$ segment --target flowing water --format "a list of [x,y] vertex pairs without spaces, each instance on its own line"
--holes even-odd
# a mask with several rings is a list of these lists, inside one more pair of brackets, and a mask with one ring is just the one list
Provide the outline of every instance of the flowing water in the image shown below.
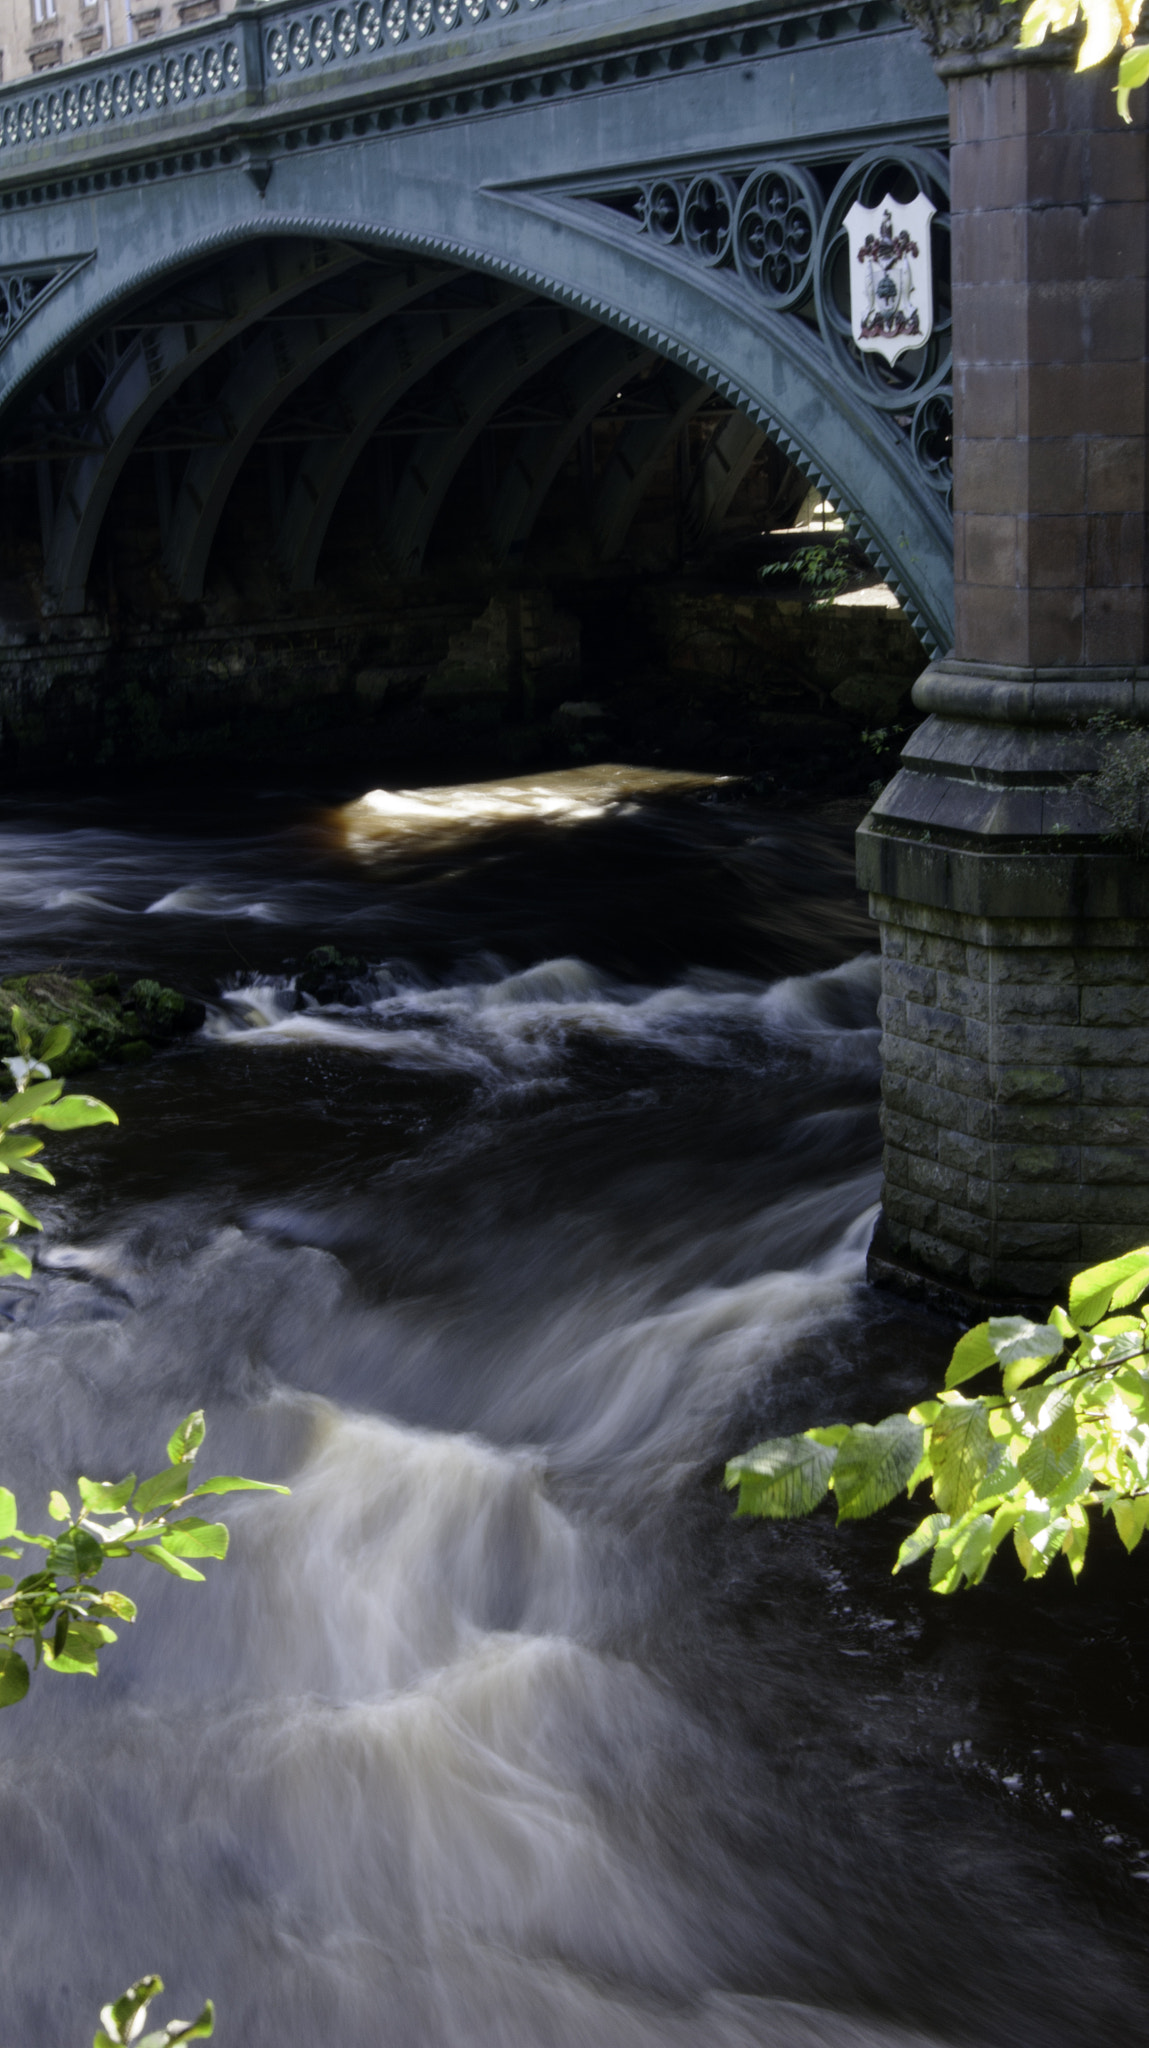
[[[116,1576],[142,1607],[94,1682],[40,1674],[28,1703],[0,1717],[0,2040],[6,2048],[61,2048],[90,2039],[99,2003],[154,1968],[185,2012],[211,1992],[227,2048],[881,2048],[947,2042],[1040,2048],[1146,2040],[1143,1933],[1149,1874],[1147,1576],[1139,1561],[1100,1554],[1087,1592],[1019,1589],[1006,1565],[980,1594],[944,1604],[888,1567],[907,1516],[851,1528],[735,1522],[721,1461],[763,1432],[888,1411],[933,1383],[954,1338],[949,1325],[864,1287],[864,1252],[878,1190],[876,957],[851,884],[849,831],[764,816],[706,781],[600,768],[483,789],[377,793],[339,808],[275,791],[219,805],[10,804],[1,822],[6,963],[172,977],[209,1004],[204,1030],[145,1066],[97,1076],[123,1125],[57,1142],[37,1272],[0,1295],[3,1463],[28,1518],[54,1482],[154,1469],[171,1425],[195,1404],[208,1410],[207,1467],[287,1481],[292,1493],[228,1501],[232,1555],[197,1588],[134,1564]],[[318,943],[365,962],[330,1002],[302,999],[294,972]]]

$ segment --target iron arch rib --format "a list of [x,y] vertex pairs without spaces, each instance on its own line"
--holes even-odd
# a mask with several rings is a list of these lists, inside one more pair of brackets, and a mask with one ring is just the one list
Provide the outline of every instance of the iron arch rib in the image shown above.
[[612,559],[620,552],[654,470],[670,446],[710,394],[710,387],[689,372],[671,365],[658,380],[665,398],[666,410],[654,418],[634,421],[625,428],[606,466],[596,494],[592,523],[596,550],[602,560]]
[[404,467],[384,533],[384,550],[404,569],[416,572],[421,565],[431,531],[453,478],[474,440],[496,411],[526,380],[591,331],[593,322],[557,307],[515,313],[496,333],[474,351],[451,380],[442,400],[443,428],[422,435]]
[[593,337],[574,350],[555,373],[556,396],[568,414],[561,424],[527,428],[518,442],[498,492],[489,525],[489,539],[495,562],[503,562],[513,546],[528,539],[550,487],[575,443],[616,390],[654,362],[654,352],[625,337],[610,331]]
[[444,272],[411,264],[399,275],[368,276],[359,306],[342,316],[322,316],[300,321],[290,334],[278,333],[256,340],[227,381],[216,403],[227,433],[224,442],[189,457],[178,494],[165,561],[175,594],[184,602],[200,598],[210,551],[228,495],[256,438],[275,410],[327,360],[359,336],[441,283]]
[[502,317],[527,295],[514,287],[494,288],[485,304],[460,310],[444,310],[436,318],[416,324],[399,319],[391,321],[373,349],[369,365],[356,364],[339,387],[335,407],[351,424],[342,440],[318,439],[304,453],[287,503],[278,543],[279,560],[293,590],[309,590],[314,584],[321,550],[342,490],[372,433],[406,392],[440,362]]
[[71,461],[65,476],[45,561],[45,584],[55,610],[69,615],[83,611],[91,559],[111,495],[129,457],[148,424],[188,378],[233,338],[307,289],[343,274],[357,260],[352,251],[310,243],[262,245],[255,253],[224,263],[217,280],[222,309],[217,320],[163,321],[143,331],[114,366],[93,409],[92,424],[100,445]]

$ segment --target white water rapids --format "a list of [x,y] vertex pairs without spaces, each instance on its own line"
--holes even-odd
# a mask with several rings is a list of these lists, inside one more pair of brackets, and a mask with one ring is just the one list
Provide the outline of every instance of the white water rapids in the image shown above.
[[[446,960],[453,911],[436,869],[392,945],[398,908],[383,879],[310,866],[297,848],[158,842],[85,824],[87,859],[65,906],[67,848],[55,823],[39,821],[32,870],[82,959],[124,947],[139,966],[160,923],[192,923],[208,1022],[197,1040],[137,1071],[93,1077],[123,1115],[123,1134],[59,1145],[61,1188],[35,1278],[0,1289],[3,1482],[16,1485],[29,1523],[52,1483],[154,1469],[170,1426],[194,1404],[208,1410],[205,1468],[283,1479],[292,1493],[229,1500],[232,1555],[193,1588],[135,1564],[114,1576],[142,1605],[94,1683],[39,1674],[29,1704],[0,1716],[0,2044],[55,2048],[90,2040],[99,2003],[151,1968],[170,1986],[162,2016],[214,1996],[222,2048],[906,2048],[910,2043],[1052,2048],[1112,2039],[1139,2009],[1126,1946],[1092,1923],[1042,1837],[951,1773],[954,1739],[1004,1740],[981,1715],[982,1652],[951,1647],[949,1692],[918,1656],[923,1598],[888,1580],[889,1531],[852,1550],[830,1527],[735,1526],[717,1472],[747,1435],[865,1400],[864,1346],[884,1341],[861,1277],[877,1191],[875,958],[774,974],[730,959],[668,973],[579,957],[557,912],[539,909],[549,943],[518,959],[468,914]],[[300,1000],[283,954],[313,941],[316,910],[370,962],[335,1003]],[[274,930],[257,957],[214,936],[216,914]],[[914,1383],[901,1324],[889,1406]],[[535,841],[507,871],[531,890]],[[943,1339],[923,1321],[920,1338],[932,1373]]]

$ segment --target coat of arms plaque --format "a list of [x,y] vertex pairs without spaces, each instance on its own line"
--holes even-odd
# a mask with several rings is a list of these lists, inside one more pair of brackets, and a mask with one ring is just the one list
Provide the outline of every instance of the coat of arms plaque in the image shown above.
[[903,353],[925,346],[932,331],[933,304],[930,227],[936,208],[921,191],[910,203],[900,204],[887,195],[876,207],[865,207],[855,201],[845,216],[850,258],[850,299],[853,336],[860,350],[883,354],[892,365]]

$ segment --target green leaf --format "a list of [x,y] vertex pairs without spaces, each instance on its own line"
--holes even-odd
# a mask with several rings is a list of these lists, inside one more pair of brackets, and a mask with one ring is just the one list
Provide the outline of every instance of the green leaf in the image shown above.
[[17,1502],[14,1493],[6,1488],[0,1486],[0,1541],[6,1542],[16,1530],[18,1518]]
[[[223,1494],[240,1490],[259,1490],[270,1491],[281,1495],[290,1496],[291,1489],[284,1485],[258,1481],[231,1475],[216,1475],[193,1488],[190,1497]],[[810,1437],[821,1442],[822,1433],[809,1432]],[[730,1488],[735,1482],[727,1478],[726,1483]],[[737,1464],[742,1461],[734,1460],[731,1464]],[[747,1453],[748,1458],[755,1453]]]
[[20,1053],[25,1057],[31,1052],[31,1038],[26,1019],[22,1010],[18,1005],[12,1004],[11,1009],[12,1028]]
[[1039,1431],[1018,1461],[1018,1469],[1034,1493],[1048,1500],[1072,1475],[1080,1462],[1081,1448],[1074,1405],[1070,1400],[1055,1412],[1048,1424]]
[[[119,2048],[137,2035],[145,2019],[148,2005],[164,1989],[162,1980],[157,1975],[149,1975],[134,1983],[113,2003],[102,2008],[100,2016],[107,2033],[104,2040],[109,2042],[109,2048]],[[98,2034],[93,2048],[105,2048]]]
[[78,1577],[94,1575],[101,1569],[105,1555],[102,1543],[86,1529],[76,1527],[51,1544],[45,1559],[45,1569],[50,1572],[74,1575]]
[[934,1494],[938,1507],[956,1520],[962,1516],[989,1470],[991,1460],[1000,1456],[1000,1450],[991,1435],[987,1410],[981,1401],[967,1402],[959,1396],[953,1404],[945,1404],[930,1429],[929,1447],[934,1469]]
[[206,1521],[190,1515],[169,1528],[160,1539],[162,1547],[170,1554],[182,1557],[206,1557],[222,1559],[228,1554],[229,1530],[224,1523]]
[[725,1485],[740,1489],[736,1514],[790,1519],[808,1513],[825,1497],[837,1452],[805,1435],[766,1441],[740,1457],[727,1463]]
[[170,1464],[174,1466],[192,1462],[204,1440],[206,1429],[203,1409],[197,1409],[189,1414],[179,1426],[168,1441],[167,1452]]
[[138,1611],[134,1602],[127,1596],[114,1589],[103,1589],[90,1601],[88,1610],[91,1615],[98,1617],[106,1615],[130,1623],[136,1620]]
[[1133,1551],[1142,1539],[1149,1516],[1149,1493],[1132,1498],[1116,1498],[1111,1505],[1111,1512],[1121,1540],[1128,1553]]
[[81,1621],[71,1617],[63,1617],[66,1624],[58,1638],[59,1645],[45,1642],[44,1661],[50,1668],[67,1675],[97,1675],[99,1652],[107,1642],[116,1640],[115,1632],[101,1624]]
[[54,1489],[49,1496],[48,1511],[51,1518],[58,1522],[70,1522],[72,1518],[70,1505],[63,1493]]
[[96,1482],[82,1476],[76,1482],[85,1511],[90,1514],[117,1512],[125,1508],[137,1484],[136,1474],[132,1474],[118,1482]]
[[933,1513],[925,1518],[914,1532],[901,1545],[893,1570],[894,1575],[917,1561],[933,1548],[942,1532],[950,1526],[950,1516],[939,1513]]
[[180,1558],[155,1544],[142,1546],[136,1554],[145,1557],[158,1564],[177,1577],[187,1580],[204,1581],[204,1574],[187,1564]]
[[1059,1356],[1064,1347],[1064,1339],[1060,1331],[1052,1324],[1037,1325],[1022,1317],[992,1318],[989,1327],[997,1356],[1003,1368],[1003,1387],[1006,1393],[1011,1394]]
[[11,1216],[18,1222],[30,1228],[41,1230],[42,1226],[32,1213],[13,1196],[6,1192],[0,1190],[0,1211]]
[[1130,122],[1129,97],[1132,90],[1144,85],[1149,77],[1149,46],[1139,46],[1124,52],[1119,65],[1117,84],[1114,89],[1116,95],[1118,115],[1126,122]]
[[55,1131],[68,1131],[106,1123],[118,1124],[118,1116],[108,1105],[88,1095],[68,1095],[35,1113],[33,1121],[39,1125]]
[[0,1646],[0,1709],[19,1703],[26,1695],[30,1681],[30,1674],[25,1659],[14,1650]]
[[68,1049],[72,1042],[74,1034],[71,1026],[65,1023],[58,1023],[49,1029],[40,1045],[38,1057],[41,1061],[48,1063],[57,1058]]
[[157,1507],[166,1506],[184,1497],[190,1472],[190,1464],[175,1465],[140,1484],[132,1502],[132,1509],[138,1515],[148,1514]]
[[1085,1270],[1073,1279],[1070,1286],[1069,1309],[1074,1321],[1090,1328],[1111,1309],[1127,1307],[1149,1288],[1149,1247],[1142,1247],[1121,1257]]
[[[11,1158],[11,1169],[23,1176],[51,1186],[55,1186],[55,1177],[47,1168],[24,1156]],[[33,1148],[38,1151],[44,1148],[38,1144]]]
[[963,1383],[995,1363],[997,1354],[990,1336],[991,1325],[985,1321],[964,1334],[956,1346],[946,1373],[945,1386],[949,1390]]
[[864,1518],[876,1512],[902,1491],[921,1458],[924,1441],[924,1429],[904,1414],[893,1414],[874,1427],[862,1424],[853,1427],[838,1451],[831,1479],[839,1507],[839,1520]]
[[0,1103],[0,1130],[28,1121],[38,1116],[41,1111],[54,1104],[62,1094],[64,1083],[57,1079],[52,1079],[37,1084]]
[[0,1245],[0,1274],[15,1273],[22,1277],[30,1277],[33,1269],[30,1259],[16,1247],[10,1244]]

